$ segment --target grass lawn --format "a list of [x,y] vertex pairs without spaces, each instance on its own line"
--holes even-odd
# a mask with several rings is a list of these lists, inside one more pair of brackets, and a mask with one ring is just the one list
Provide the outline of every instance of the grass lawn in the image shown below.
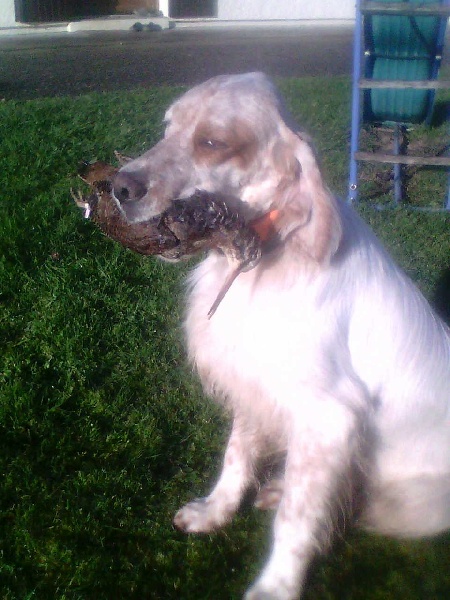
[[[178,332],[183,276],[188,266],[165,266],[155,259],[137,256],[108,240],[83,219],[68,194],[81,159],[112,159],[114,149],[135,156],[155,142],[161,132],[160,120],[166,106],[182,90],[162,87],[136,92],[0,103],[0,592],[0,599],[79,599],[236,600],[258,571],[268,550],[271,515],[245,508],[221,534],[188,537],[172,529],[171,517],[182,503],[207,491],[217,474],[220,453],[229,425],[219,411],[202,397],[198,384],[186,366]],[[351,531],[329,556],[319,559],[308,584],[307,600],[439,600],[450,597],[450,538],[400,543]],[[346,78],[316,78],[279,82],[295,115],[316,140],[328,183],[337,192],[345,195],[348,163],[350,86]],[[450,218],[442,214],[360,209],[405,269],[431,299],[450,277]],[[434,205],[444,197],[444,181],[424,170],[409,182],[412,201]],[[376,177],[369,172],[363,176],[369,194],[381,196]],[[444,126],[433,129],[427,144],[442,144]]]

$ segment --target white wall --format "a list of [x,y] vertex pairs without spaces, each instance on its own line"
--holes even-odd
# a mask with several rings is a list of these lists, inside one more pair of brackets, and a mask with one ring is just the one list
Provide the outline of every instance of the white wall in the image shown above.
[[162,11],[163,15],[167,17],[169,16],[169,0],[159,0],[159,10]]
[[10,27],[16,25],[15,18],[14,0],[0,0],[0,27]]
[[307,0],[218,0],[218,19],[265,19],[353,19],[355,14],[355,0]]

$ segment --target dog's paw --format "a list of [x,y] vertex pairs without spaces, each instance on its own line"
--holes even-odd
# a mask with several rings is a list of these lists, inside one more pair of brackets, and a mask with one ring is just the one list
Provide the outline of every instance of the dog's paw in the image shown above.
[[245,600],[278,600],[277,596],[273,596],[270,592],[254,592],[250,591],[245,594],[244,599]]
[[259,587],[253,587],[249,590],[248,590],[244,597],[244,600],[280,600],[281,597],[275,592],[273,591],[260,589]]
[[226,519],[222,511],[219,511],[216,505],[207,498],[200,498],[188,503],[177,512],[173,520],[175,527],[186,533],[207,533],[212,531],[223,525]]
[[258,582],[248,590],[244,597],[244,600],[296,600],[298,597],[298,595],[294,593],[290,593],[283,587],[279,587],[276,585],[265,585]]
[[287,572],[280,571],[280,568],[285,570],[286,566],[284,562],[275,567],[273,563],[266,566],[266,568],[244,596],[244,600],[298,600],[300,596],[301,591],[296,579],[290,571],[289,566]]
[[278,508],[282,497],[284,484],[283,479],[273,479],[267,482],[258,492],[254,504],[257,509],[264,510],[274,510]]

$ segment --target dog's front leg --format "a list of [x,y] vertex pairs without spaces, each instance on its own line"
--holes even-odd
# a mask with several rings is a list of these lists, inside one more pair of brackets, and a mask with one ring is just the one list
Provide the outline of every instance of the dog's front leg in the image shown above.
[[311,423],[303,419],[293,425],[288,449],[283,494],[275,517],[273,549],[265,568],[254,585],[246,594],[245,600],[299,600],[308,567],[314,554],[325,546],[331,536],[333,506],[343,510],[345,501],[339,493],[343,483],[350,480],[350,474],[360,443],[358,420],[351,410],[331,400],[323,402]]
[[258,437],[248,429],[239,417],[235,417],[231,433],[224,457],[222,472],[218,481],[209,496],[197,499],[187,504],[178,511],[174,518],[174,523],[177,528],[188,533],[199,532],[209,532],[222,526],[229,521],[238,508],[245,492],[254,479],[254,465],[258,452]]

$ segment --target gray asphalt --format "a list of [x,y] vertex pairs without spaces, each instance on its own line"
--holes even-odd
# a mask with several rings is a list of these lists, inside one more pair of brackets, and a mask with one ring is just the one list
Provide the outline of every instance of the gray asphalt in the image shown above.
[[0,99],[29,99],[39,97],[61,95],[77,95],[92,91],[107,91],[131,89],[153,85],[175,84],[192,85],[218,74],[261,70],[273,77],[298,77],[308,75],[342,75],[351,73],[353,28],[349,26],[300,25],[295,27],[274,27],[239,28],[235,27],[174,29],[157,32],[100,32],[14,36],[0,37]]

